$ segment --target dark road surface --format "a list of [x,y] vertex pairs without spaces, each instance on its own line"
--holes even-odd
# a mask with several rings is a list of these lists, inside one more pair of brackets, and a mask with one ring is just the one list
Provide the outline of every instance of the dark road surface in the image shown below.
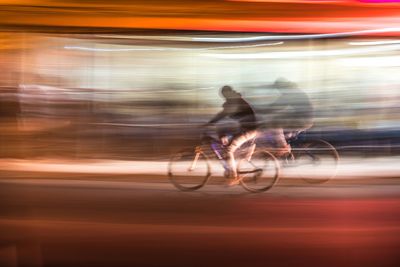
[[230,188],[214,185],[207,186],[199,192],[181,193],[167,183],[143,183],[124,181],[115,182],[103,181],[26,179],[8,180],[2,179],[0,185],[0,266],[210,266],[364,266],[400,266],[400,185],[396,179],[370,182],[358,181],[351,183],[333,183],[317,186],[286,182],[263,194],[249,194],[239,187]]

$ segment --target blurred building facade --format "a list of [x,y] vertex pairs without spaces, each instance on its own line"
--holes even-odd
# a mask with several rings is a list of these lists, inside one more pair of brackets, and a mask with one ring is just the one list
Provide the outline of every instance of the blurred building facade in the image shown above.
[[398,73],[400,67],[398,51],[400,44],[389,38],[377,37],[350,37],[344,38],[264,40],[254,42],[228,41],[234,38],[252,38],[259,35],[246,34],[175,32],[163,33],[149,31],[136,34],[56,34],[3,32],[0,53],[1,69],[0,76],[2,105],[1,112],[3,131],[3,143],[8,138],[17,144],[19,156],[53,156],[134,158],[163,157],[177,146],[196,142],[199,132],[198,125],[204,122],[220,109],[222,102],[217,91],[222,86],[228,84],[234,87],[258,109],[273,102],[279,93],[269,86],[278,78],[283,77],[294,82],[308,94],[315,108],[315,125],[310,131],[329,138],[337,144],[347,146],[368,144],[391,154],[396,142],[393,136],[399,128],[400,79]]

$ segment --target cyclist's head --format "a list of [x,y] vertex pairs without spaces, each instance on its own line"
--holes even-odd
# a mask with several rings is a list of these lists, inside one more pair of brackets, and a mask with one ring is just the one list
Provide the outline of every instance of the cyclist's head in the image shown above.
[[273,87],[280,90],[283,89],[287,89],[296,88],[296,84],[286,79],[281,77],[282,78],[279,78],[274,82]]
[[240,96],[240,94],[234,90],[231,86],[226,85],[221,88],[220,93],[223,97],[227,99],[230,98],[234,98]]

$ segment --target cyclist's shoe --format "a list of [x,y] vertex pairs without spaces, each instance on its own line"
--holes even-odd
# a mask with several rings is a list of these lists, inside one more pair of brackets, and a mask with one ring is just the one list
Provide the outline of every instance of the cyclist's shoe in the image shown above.
[[238,177],[231,179],[228,183],[229,187],[230,186],[238,185],[240,182],[240,178]]

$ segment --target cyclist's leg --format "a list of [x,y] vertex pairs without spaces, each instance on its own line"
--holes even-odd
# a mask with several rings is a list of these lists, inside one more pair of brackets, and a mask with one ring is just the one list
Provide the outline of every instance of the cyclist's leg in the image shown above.
[[285,129],[285,134],[286,138],[294,138],[298,136],[301,133],[307,130],[313,126],[313,122],[312,118],[301,118],[303,119],[298,119],[291,125],[290,129]]
[[286,140],[295,139],[302,133],[311,128],[313,125],[312,121],[304,121],[303,123],[294,128],[293,126],[291,129],[285,129],[284,133]]
[[274,148],[271,150],[274,152],[275,156],[279,157],[289,153],[291,152],[291,148],[289,144],[287,143],[285,135],[283,128],[274,128],[276,129],[271,129],[269,132],[270,135],[273,140]]
[[257,134],[257,130],[250,130],[252,131],[247,131],[233,138],[230,144],[227,148],[227,161],[232,173],[232,177],[236,179],[237,177],[236,162],[234,156],[235,151],[245,143],[250,140],[255,138]]

